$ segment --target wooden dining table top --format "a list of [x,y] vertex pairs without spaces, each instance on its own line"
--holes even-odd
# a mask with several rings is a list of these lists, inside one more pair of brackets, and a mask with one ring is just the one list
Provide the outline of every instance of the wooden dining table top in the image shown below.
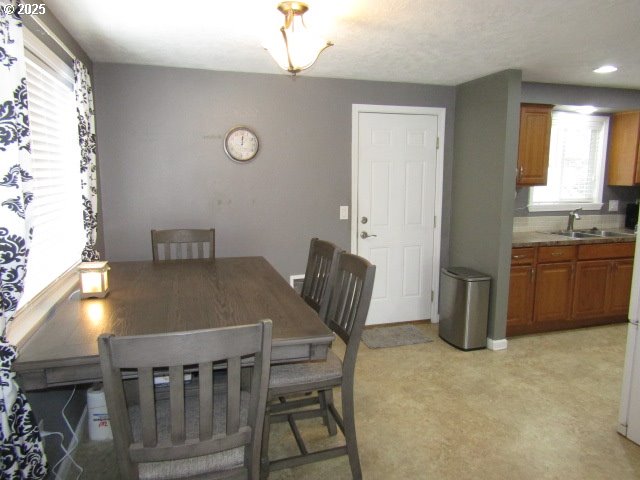
[[29,390],[99,381],[101,377],[99,365],[97,339],[100,334],[136,335],[182,331],[251,324],[263,319],[271,319],[273,324],[272,363],[278,363],[325,358],[334,336],[327,326],[263,257],[234,257],[209,260],[110,262],[109,280],[110,292],[104,299],[80,299],[79,292],[75,292],[57,307],[20,350],[13,369],[19,376],[23,389]]

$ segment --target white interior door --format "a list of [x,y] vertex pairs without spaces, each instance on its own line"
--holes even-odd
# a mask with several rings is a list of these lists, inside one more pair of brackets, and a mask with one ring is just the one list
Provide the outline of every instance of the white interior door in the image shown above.
[[[376,274],[371,305],[367,324],[391,323],[433,318],[439,262],[435,257],[436,226],[441,206],[437,205],[438,179],[438,150],[439,118],[436,114],[358,112],[357,121],[357,174],[357,203],[353,210],[357,253],[376,265]],[[439,258],[439,229],[437,256]]]

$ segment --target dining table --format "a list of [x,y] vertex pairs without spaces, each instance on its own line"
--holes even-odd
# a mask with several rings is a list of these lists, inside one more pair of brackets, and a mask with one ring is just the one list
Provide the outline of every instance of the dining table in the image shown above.
[[325,359],[335,336],[316,313],[263,257],[225,257],[211,260],[139,261],[109,262],[109,294],[104,298],[81,299],[77,289],[59,303],[20,349],[12,368],[24,390],[38,390],[67,385],[77,385],[99,382],[101,378],[97,339],[104,332],[119,336],[153,334],[253,324],[265,318],[273,321],[272,364]]

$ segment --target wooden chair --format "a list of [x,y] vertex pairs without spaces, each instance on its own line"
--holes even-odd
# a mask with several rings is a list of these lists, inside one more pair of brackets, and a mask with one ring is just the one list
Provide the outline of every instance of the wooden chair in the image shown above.
[[[98,338],[100,359],[108,411],[112,428],[120,475],[124,479],[207,478],[259,479],[260,452],[271,355],[272,324],[269,319],[253,325],[163,334],[118,337],[105,333]],[[250,392],[241,390],[241,365],[251,359]],[[187,365],[194,371],[192,380],[187,382],[184,375]],[[159,375],[164,375],[169,385],[156,385]],[[137,395],[129,395],[131,382],[137,383]]]
[[[346,343],[346,351],[342,361],[330,350],[326,361],[288,364],[273,366],[271,370],[267,409],[263,434],[262,459],[262,478],[266,478],[271,470],[293,467],[342,455],[348,454],[353,479],[362,479],[357,445],[354,412],[354,372],[358,348],[370,304],[376,267],[363,258],[344,252],[339,255],[336,280],[331,292],[326,324]],[[336,423],[344,435],[347,445],[309,453],[295,420],[317,416],[322,417],[330,435],[336,435]],[[301,455],[269,461],[268,454],[270,422],[289,422]],[[336,409],[333,400],[333,387],[341,387],[342,407],[342,418]],[[311,391],[318,392],[317,396],[309,397],[303,395]],[[308,409],[315,404],[320,406],[316,409]]]
[[[215,257],[215,229],[174,229],[170,230],[151,230],[152,248],[153,261],[157,261],[177,259],[209,258],[213,260]],[[161,259],[160,250],[161,245],[164,255]],[[196,251],[194,256],[194,248]],[[174,250],[175,254],[171,251]]]
[[329,297],[329,289],[333,282],[336,274],[337,256],[342,250],[330,242],[312,238],[310,245],[309,253],[301,295],[306,303],[319,313],[320,317],[325,321]]

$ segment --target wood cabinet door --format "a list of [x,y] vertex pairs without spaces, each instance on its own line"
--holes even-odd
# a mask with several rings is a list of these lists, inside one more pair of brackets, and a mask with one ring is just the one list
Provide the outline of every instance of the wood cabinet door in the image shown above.
[[610,260],[595,260],[593,261],[581,261],[576,263],[576,273],[574,294],[573,298],[572,315],[573,319],[586,319],[605,316],[607,311],[607,287],[609,274]]
[[631,111],[629,112],[620,112],[613,115],[611,121],[611,129],[609,149],[609,164],[608,185],[614,185],[629,186],[640,183],[640,166],[638,161],[640,153],[640,111]]
[[610,315],[616,315],[627,316],[629,308],[631,284],[633,271],[633,259],[624,259],[622,260],[616,260],[611,262],[611,266],[609,292],[607,310]]
[[557,322],[570,321],[573,284],[573,274],[574,266],[573,262],[560,262],[562,263],[539,264],[536,269],[535,294],[534,319],[534,323]]
[[522,104],[520,114],[519,149],[518,160],[517,185],[546,185],[547,179],[551,125],[551,115],[552,105]]
[[519,333],[517,327],[522,326],[530,325],[532,319],[534,291],[534,279],[535,273],[534,266],[511,266],[507,321],[507,335],[517,333]]

